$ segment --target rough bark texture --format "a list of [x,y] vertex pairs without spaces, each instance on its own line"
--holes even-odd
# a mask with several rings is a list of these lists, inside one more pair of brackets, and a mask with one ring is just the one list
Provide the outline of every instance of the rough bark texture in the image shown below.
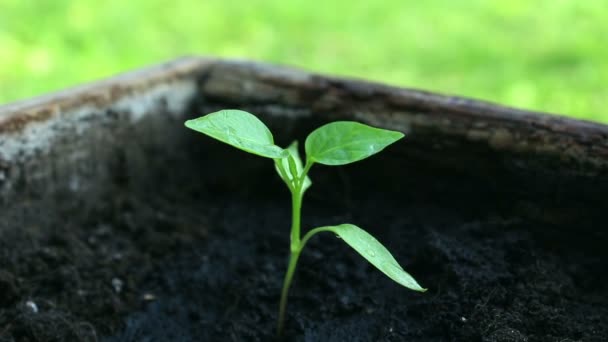
[[395,125],[418,139],[433,142],[432,137],[444,136],[446,140],[466,141],[489,147],[497,151],[544,157],[556,157],[566,162],[595,166],[579,171],[583,174],[594,175],[598,172],[605,172],[608,165],[608,128],[603,125],[499,106],[494,104],[457,97],[445,96],[422,91],[399,88],[361,81],[327,77],[305,73],[297,70],[257,64],[234,62],[224,62],[210,66],[202,79],[201,93],[207,97],[237,104],[264,104],[302,109],[328,115],[328,119],[347,117],[353,117],[383,125]]
[[18,163],[25,162],[28,156],[45,154],[65,140],[72,141],[77,134],[79,141],[91,140],[89,129],[104,123],[111,124],[120,121],[135,122],[151,112],[166,111],[180,117],[193,100],[215,107],[230,106],[256,110],[262,116],[275,118],[293,128],[298,119],[311,119],[321,121],[352,119],[403,131],[408,137],[408,143],[400,146],[404,155],[418,162],[492,178],[509,176],[517,178],[512,182],[526,192],[545,187],[564,187],[564,191],[597,194],[608,189],[608,128],[604,125],[498,106],[489,103],[360,81],[317,75],[295,69],[240,61],[227,61],[192,57],[179,60],[70,90],[19,103],[0,106],[0,190],[5,190],[17,175],[11,169]]

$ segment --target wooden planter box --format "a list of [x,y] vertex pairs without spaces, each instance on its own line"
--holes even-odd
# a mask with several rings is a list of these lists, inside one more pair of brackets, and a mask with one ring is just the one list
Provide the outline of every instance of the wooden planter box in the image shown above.
[[268,161],[255,158],[183,128],[184,120],[223,108],[240,108],[256,114],[276,132],[278,142],[284,146],[327,121],[352,120],[404,132],[407,137],[377,156],[345,168],[316,167],[310,172],[314,182],[304,204],[303,228],[351,221],[374,233],[429,292],[422,294],[405,290],[384,277],[331,235],[315,238],[303,254],[291,293],[287,322],[287,341],[604,341],[608,335],[608,236],[606,225],[608,182],[608,126],[503,107],[479,101],[326,76],[258,63],[200,58],[186,58],[76,88],[0,107],[0,341],[217,341],[272,341],[279,293],[288,251],[289,197]]

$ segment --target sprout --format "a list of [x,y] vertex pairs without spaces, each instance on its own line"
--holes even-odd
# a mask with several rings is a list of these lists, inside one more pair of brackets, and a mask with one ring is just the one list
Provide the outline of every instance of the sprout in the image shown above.
[[285,149],[274,144],[273,136],[268,127],[255,116],[247,112],[238,110],[222,110],[185,122],[187,127],[247,152],[274,160],[276,170],[291,192],[292,202],[292,215],[290,253],[288,267],[284,280],[280,299],[277,334],[281,335],[283,330],[288,293],[300,254],[310,238],[319,232],[330,232],[338,236],[374,266],[391,279],[403,286],[413,290],[422,292],[426,291],[398,263],[388,250],[376,239],[364,230],[352,224],[347,223],[334,226],[325,226],[311,229],[302,238],[300,223],[302,201],[305,191],[313,184],[307,174],[315,163],[332,166],[349,164],[372,156],[403,137],[402,133],[373,127],[356,122],[340,121],[327,124],[311,132],[305,142],[306,159],[305,164],[299,156],[297,140]]

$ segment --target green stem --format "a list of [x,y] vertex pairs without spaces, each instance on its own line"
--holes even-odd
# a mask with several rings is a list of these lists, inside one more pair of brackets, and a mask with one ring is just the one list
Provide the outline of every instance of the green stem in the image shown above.
[[307,232],[302,240],[300,244],[300,250],[302,250],[310,238],[316,234],[322,232],[332,232],[333,230],[332,228],[326,227],[318,227]]
[[287,304],[287,298],[288,294],[293,278],[299,257],[303,248],[311,237],[320,232],[329,231],[333,229],[325,227],[320,227],[311,230],[306,234],[299,244],[297,249],[291,252],[287,272],[284,279],[283,286],[281,294],[280,303],[278,324],[277,329],[277,335],[281,336],[283,332],[285,317],[285,312]]
[[285,317],[285,312],[287,304],[287,298],[289,290],[300,254],[301,251],[291,252],[287,272],[284,279],[283,286],[281,294],[280,302],[279,315],[277,329],[277,335],[281,336],[283,332]]
[[314,163],[314,162],[307,159],[305,166],[301,175],[300,174],[300,178],[299,183],[302,184],[304,183],[304,180],[307,175],[307,174]]
[[300,242],[300,233],[301,211],[301,201],[302,197],[300,194],[300,190],[298,186],[292,193],[292,214],[291,237],[291,241],[290,250],[292,254],[297,250],[299,250]]
[[298,260],[302,249],[310,237],[320,230],[318,228],[308,232],[302,241],[300,232],[301,222],[301,208],[303,196],[302,189],[306,175],[314,163],[308,160],[300,177],[294,180],[293,185],[290,189],[292,196],[292,220],[290,240],[290,255],[288,267],[284,280],[281,294],[277,330],[277,335],[281,336],[283,332],[288,293],[291,285]]

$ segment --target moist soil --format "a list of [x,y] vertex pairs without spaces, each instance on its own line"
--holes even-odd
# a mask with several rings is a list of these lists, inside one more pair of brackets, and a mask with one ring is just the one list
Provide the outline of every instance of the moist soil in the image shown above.
[[[281,282],[287,265],[289,214],[288,195],[278,182],[271,183],[271,191],[234,191],[229,187],[204,192],[157,189],[152,193],[117,192],[86,211],[73,199],[66,198],[47,211],[19,202],[6,209],[0,240],[0,341],[273,341]],[[382,188],[374,193],[334,184],[326,191],[316,182],[304,204],[304,227],[352,222],[373,233],[429,292],[419,293],[400,287],[381,274],[331,233],[313,238],[302,255],[290,294],[284,341],[605,341],[608,336],[608,259],[604,240],[581,233],[580,227],[541,223],[518,215],[485,199],[441,200],[401,196]],[[16,226],[10,222],[29,222],[22,217],[30,215],[32,224]]]

